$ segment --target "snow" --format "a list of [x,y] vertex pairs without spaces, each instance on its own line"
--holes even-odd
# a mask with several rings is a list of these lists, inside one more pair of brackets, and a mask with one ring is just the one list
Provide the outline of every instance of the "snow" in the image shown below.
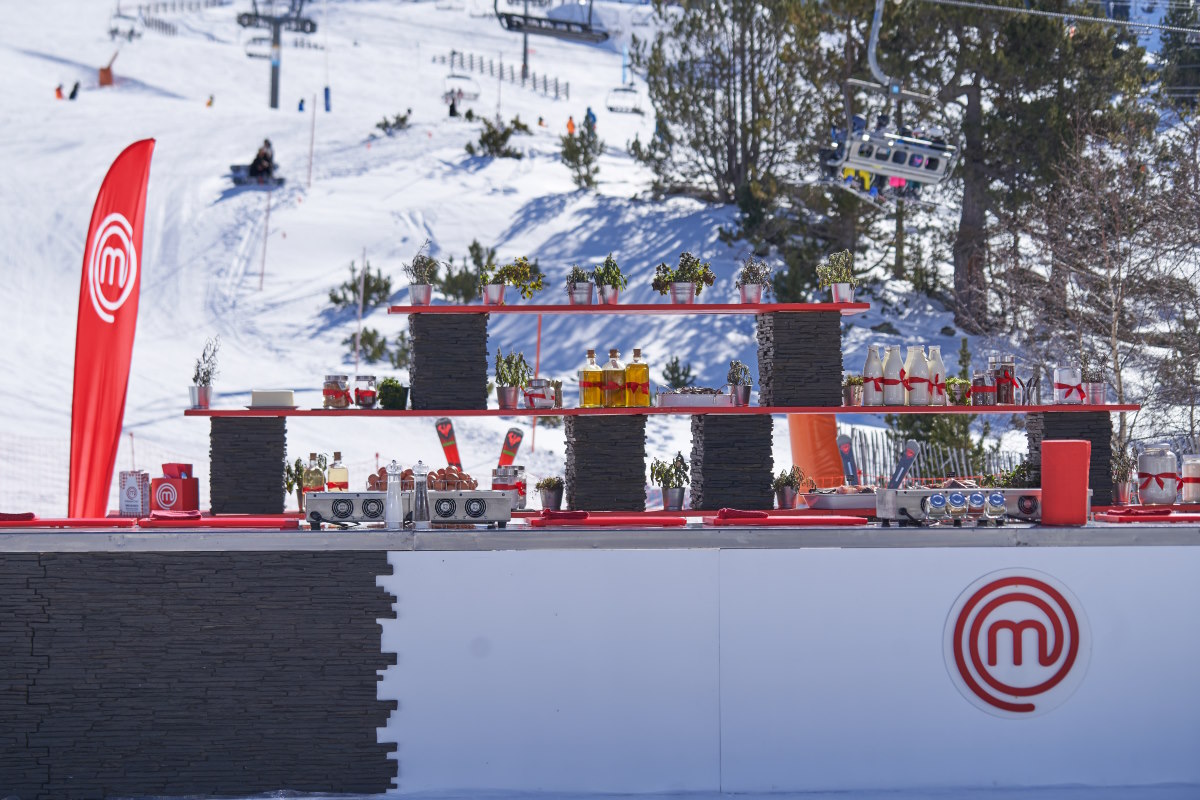
[[[596,264],[612,251],[631,277],[628,302],[654,302],[649,281],[654,265],[688,249],[711,261],[719,279],[704,298],[733,299],[736,265],[747,246],[720,242],[719,231],[734,226],[734,210],[684,198],[642,200],[651,176],[625,153],[626,141],[652,133],[653,116],[607,113],[603,99],[621,79],[621,53],[636,5],[596,3],[614,37],[599,46],[530,37],[531,72],[570,84],[569,102],[475,73],[482,96],[468,105],[481,115],[520,116],[534,131],[512,141],[526,156],[520,160],[471,158],[463,147],[478,136],[479,124],[448,118],[441,96],[448,68],[433,59],[456,51],[520,66],[521,41],[471,4],[356,2],[310,4],[324,50],[290,47],[299,35],[285,33],[279,110],[268,109],[269,64],[246,56],[243,45],[262,31],[239,29],[234,18],[246,3],[162,16],[179,26],[175,38],[149,31],[134,43],[113,44],[106,34],[111,8],[82,0],[49,0],[20,6],[0,33],[0,68],[10,88],[0,132],[0,237],[5,242],[0,290],[7,299],[11,346],[0,353],[0,368],[11,377],[0,396],[0,510],[62,514],[65,506],[75,319],[83,241],[96,191],[112,159],[130,142],[149,136],[157,140],[149,186],[139,318],[118,468],[157,471],[160,461],[195,462],[207,498],[208,423],[182,415],[194,361],[208,336],[222,337],[214,406],[245,406],[253,388],[295,388],[301,407],[317,406],[323,374],[353,371],[342,342],[355,328],[354,314],[332,311],[327,295],[363,256],[393,279],[394,303],[408,300],[401,266],[428,237],[434,256],[462,262],[472,239],[496,248],[498,258],[536,257],[547,275],[546,302],[561,302],[562,278],[572,263]],[[540,374],[572,380],[588,349],[643,347],[655,380],[673,354],[691,362],[701,385],[721,386],[730,358],[756,366],[753,319],[747,316],[613,318],[558,316],[543,319]],[[356,483],[379,462],[444,461],[431,420],[289,419],[289,456],[341,449]],[[601,159],[598,191],[578,192],[557,155],[568,114],[580,119],[590,105],[608,150]],[[456,432],[467,471],[486,478],[511,419],[458,419]],[[270,194],[255,187],[233,187],[228,165],[248,162],[264,136],[272,140],[287,186]],[[535,479],[562,471],[563,431],[542,428],[526,438],[518,459]],[[958,341],[933,335],[951,316],[925,300],[908,304],[892,324],[953,354]],[[488,348],[521,349],[533,360],[537,321],[525,315],[493,317]],[[648,422],[649,458],[689,448],[688,418]],[[846,369],[859,369],[868,344],[900,341],[868,331],[885,313],[876,311],[848,323]],[[362,322],[394,340],[407,322],[377,307]],[[411,107],[413,125],[394,137],[379,137],[374,123]],[[98,88],[96,70],[116,52],[114,87]],[[790,464],[783,421],[776,425],[776,465]],[[77,102],[54,100],[54,85],[83,84]],[[317,106],[311,188],[306,184],[312,107]],[[324,113],[320,96],[326,83],[332,87],[332,113]],[[393,373],[385,364],[362,369],[383,376]]]

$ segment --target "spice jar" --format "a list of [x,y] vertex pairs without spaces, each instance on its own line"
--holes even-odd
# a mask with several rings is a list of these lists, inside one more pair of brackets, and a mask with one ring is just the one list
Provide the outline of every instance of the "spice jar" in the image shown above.
[[372,375],[359,375],[355,377],[354,400],[355,404],[361,408],[374,408],[377,402],[377,397],[376,376]]
[[325,375],[323,390],[323,407],[327,409],[346,409],[352,404],[349,388],[349,380],[347,375]]
[[1016,402],[1015,391],[1016,387],[1015,372],[1015,356],[1011,354],[1006,354],[1001,357],[996,370],[996,376],[997,404],[1004,405],[1012,405]]
[[992,406],[996,404],[996,387],[990,382],[988,373],[976,370],[973,375],[971,390],[971,405],[976,406]]
[[1182,503],[1200,503],[1200,454],[1188,454],[1182,456],[1181,481]]
[[1142,504],[1151,505],[1169,505],[1174,503],[1179,489],[1179,477],[1177,473],[1178,464],[1176,455],[1166,443],[1147,447],[1138,457],[1138,479],[1139,497]]
[[1085,402],[1085,391],[1083,387],[1080,368],[1060,367],[1054,369],[1054,402],[1058,404],[1080,404]]

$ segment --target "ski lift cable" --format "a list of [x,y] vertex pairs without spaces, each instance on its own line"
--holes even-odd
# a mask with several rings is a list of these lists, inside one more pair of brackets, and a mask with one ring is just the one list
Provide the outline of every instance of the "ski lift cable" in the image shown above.
[[1158,24],[1140,21],[1129,21],[1092,17],[1082,17],[1076,14],[1046,11],[1023,8],[1014,8],[964,0],[921,0],[921,2],[989,11],[996,11],[1017,14],[1022,14],[1057,19],[1067,22],[1091,22],[1102,24],[1114,25],[1142,30],[1146,29],[1189,34],[1200,34],[1200,29]]

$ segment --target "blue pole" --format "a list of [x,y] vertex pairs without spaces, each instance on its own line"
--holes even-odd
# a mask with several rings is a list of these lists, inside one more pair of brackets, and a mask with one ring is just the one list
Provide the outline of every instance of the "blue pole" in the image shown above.
[[627,74],[628,52],[628,44],[623,45],[622,72],[621,85],[623,86],[627,84]]
[[331,91],[329,85],[324,88],[324,106],[327,113],[331,111]]

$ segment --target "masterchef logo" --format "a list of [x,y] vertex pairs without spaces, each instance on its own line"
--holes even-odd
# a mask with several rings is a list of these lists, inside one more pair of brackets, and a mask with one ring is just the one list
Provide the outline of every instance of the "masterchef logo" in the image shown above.
[[115,319],[114,315],[127,301],[137,284],[137,254],[133,244],[133,229],[123,213],[115,212],[108,215],[98,227],[90,243],[87,264],[89,292],[92,305],[98,317],[105,322],[112,323]]
[[959,596],[949,614],[944,631],[944,656],[950,677],[962,695],[980,709],[997,716],[1023,718],[1043,714],[1065,702],[1083,680],[1090,655],[1091,639],[1087,621],[1079,602],[1066,587],[1050,576],[1027,568],[997,571],[978,579]]
[[169,483],[162,483],[157,488],[155,494],[156,501],[160,508],[165,509],[170,509],[174,506],[178,499],[178,494],[174,485]]

